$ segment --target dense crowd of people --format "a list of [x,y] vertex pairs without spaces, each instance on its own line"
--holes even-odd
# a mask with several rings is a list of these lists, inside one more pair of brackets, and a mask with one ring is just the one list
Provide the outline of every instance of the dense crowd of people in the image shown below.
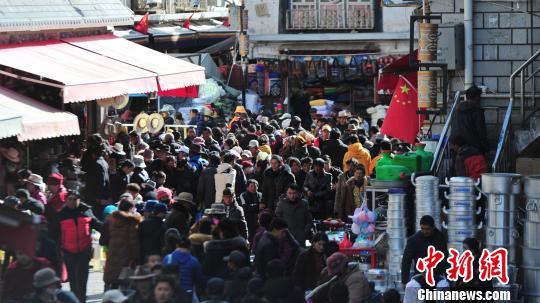
[[[380,295],[357,267],[350,268],[346,256],[340,253],[337,243],[329,241],[325,233],[313,229],[313,221],[332,217],[348,222],[354,210],[364,203],[364,192],[382,151],[405,152],[411,149],[410,145],[386,137],[379,132],[382,120],[371,123],[346,111],[335,112],[331,117],[320,117],[313,111],[308,122],[289,114],[252,116],[240,106],[230,124],[217,122],[193,109],[189,124],[198,125],[182,132],[171,131],[154,134],[123,131],[109,141],[96,134],[88,136],[85,150],[79,155],[71,155],[45,169],[45,178],[29,170],[20,170],[12,185],[13,193],[4,199],[4,205],[41,216],[38,248],[35,258],[20,252],[7,252],[6,260],[15,259],[3,269],[4,281],[1,302],[85,302],[90,262],[93,255],[95,231],[100,232],[99,243],[106,252],[103,280],[105,285],[104,302],[306,302],[305,292],[317,289],[308,296],[308,302],[399,302],[399,295],[394,289]],[[69,281],[71,293],[58,289],[59,281]],[[468,143],[458,136],[453,142],[462,148]]]

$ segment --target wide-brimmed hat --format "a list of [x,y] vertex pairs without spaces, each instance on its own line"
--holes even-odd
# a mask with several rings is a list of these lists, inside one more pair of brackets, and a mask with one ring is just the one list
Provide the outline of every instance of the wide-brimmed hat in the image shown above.
[[338,113],[338,117],[348,117],[350,116],[350,112],[347,111],[347,110],[343,110]]
[[190,152],[194,154],[201,154],[202,152],[202,146],[197,144],[192,144],[189,149],[189,153]]
[[0,148],[0,154],[4,157],[11,162],[15,163],[19,163],[21,161],[20,156],[20,154],[18,150],[12,147],[8,147],[10,148]]
[[122,144],[117,142],[112,147],[112,151],[117,154],[120,155],[126,155],[126,154],[123,149],[123,145]]
[[191,193],[187,192],[181,192],[175,197],[175,201],[180,202],[191,204],[195,205],[194,201],[193,196]]
[[129,279],[136,280],[144,280],[153,278],[155,275],[148,269],[144,266],[137,266],[134,275],[130,276]]
[[250,140],[248,146],[250,148],[258,148],[259,146],[259,142],[256,140]]
[[135,167],[144,168],[146,168],[146,163],[145,165],[144,157],[140,155],[134,155],[132,161]]
[[112,106],[116,109],[121,109],[127,106],[129,101],[129,96],[127,95],[123,95],[115,97]]
[[162,112],[166,112],[170,114],[175,112],[176,111],[174,107],[173,106],[169,104],[165,104],[159,111],[160,113]]
[[226,207],[224,204],[220,203],[213,203],[209,209],[205,209],[204,213],[210,215],[225,215],[226,213]]
[[148,132],[154,134],[160,131],[163,127],[165,123],[163,118],[160,114],[156,113],[154,113],[149,116],[147,128],[148,128]]
[[252,158],[252,155],[251,151],[247,150],[244,150],[241,154],[242,157]]
[[34,287],[39,289],[44,288],[50,285],[57,283],[61,281],[61,279],[57,277],[55,272],[53,269],[49,268],[44,268],[39,270],[34,274],[33,279],[33,285]]
[[244,113],[246,113],[246,110],[244,106],[240,105],[236,107],[235,112],[235,113],[239,114]]
[[192,141],[192,143],[197,145],[201,145],[205,144],[205,140],[201,137],[195,137]]
[[129,298],[128,296],[124,295],[125,294],[121,291],[117,289],[110,289],[112,290],[107,290],[104,294],[101,302],[105,302],[120,303],[126,302]]
[[113,97],[109,97],[111,98],[97,99],[96,102],[100,107],[108,107],[113,105],[114,103],[115,98]]
[[148,132],[149,116],[149,115],[143,112],[142,112],[136,116],[133,123],[134,125],[134,130],[139,134]]
[[23,181],[30,183],[31,183],[43,189],[44,189],[46,184],[43,182],[43,178],[39,175],[35,174],[31,174],[28,178]]

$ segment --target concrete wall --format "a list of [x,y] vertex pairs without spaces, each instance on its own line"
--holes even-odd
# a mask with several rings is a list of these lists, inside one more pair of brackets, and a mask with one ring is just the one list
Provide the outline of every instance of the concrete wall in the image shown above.
[[[258,35],[279,34],[280,23],[279,25],[280,17],[280,0],[245,0],[246,9],[248,10],[248,35],[260,34]],[[257,15],[256,10],[256,6],[266,5],[267,10],[267,14],[263,15]]]
[[[474,3],[474,34],[474,84],[487,86],[490,91],[497,93],[509,93],[509,75],[537,50],[540,49],[540,17],[530,15],[513,10],[530,11],[531,9],[538,14],[540,13],[540,1],[532,0],[532,8],[529,2],[524,0],[511,2],[505,1],[490,3],[477,0]],[[463,0],[434,0],[432,6],[433,13],[441,13],[443,17],[442,23],[463,23]],[[451,83],[452,90],[463,88],[462,73],[458,71]]]

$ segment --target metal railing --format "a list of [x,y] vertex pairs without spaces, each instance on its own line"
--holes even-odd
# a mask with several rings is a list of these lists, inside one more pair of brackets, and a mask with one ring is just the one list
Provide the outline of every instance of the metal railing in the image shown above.
[[440,177],[442,179],[452,174],[452,159],[449,142],[452,134],[452,126],[455,116],[460,104],[461,92],[457,91],[454,96],[450,111],[449,112],[434,153],[434,159],[431,166],[430,170],[430,174],[436,176]]
[[[525,73],[540,55],[540,49],[517,69],[512,74],[509,80],[510,98],[506,113],[498,140],[497,148],[494,159],[491,166],[492,172],[508,172],[512,165],[511,160],[515,149],[512,138],[513,134],[511,119],[516,92],[515,83],[515,79],[520,75],[520,101],[519,105],[520,115],[520,120],[523,127],[528,120],[536,111],[536,85],[535,81],[536,75],[540,70],[540,68],[530,73],[527,78]],[[529,108],[532,109],[531,115],[526,118],[525,116],[526,106],[525,98],[526,92],[526,83],[532,79],[532,92],[531,96],[532,102]]]

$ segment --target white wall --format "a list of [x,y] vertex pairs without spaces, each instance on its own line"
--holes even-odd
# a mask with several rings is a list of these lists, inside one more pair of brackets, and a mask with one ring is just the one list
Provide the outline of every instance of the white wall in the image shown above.
[[[246,8],[248,11],[248,35],[252,35],[275,34],[279,34],[279,0],[246,0]],[[256,11],[256,7],[262,4],[266,4],[267,11],[267,15],[257,15]]]
[[408,32],[410,23],[410,17],[414,9],[413,7],[382,7],[383,23],[383,32]]

